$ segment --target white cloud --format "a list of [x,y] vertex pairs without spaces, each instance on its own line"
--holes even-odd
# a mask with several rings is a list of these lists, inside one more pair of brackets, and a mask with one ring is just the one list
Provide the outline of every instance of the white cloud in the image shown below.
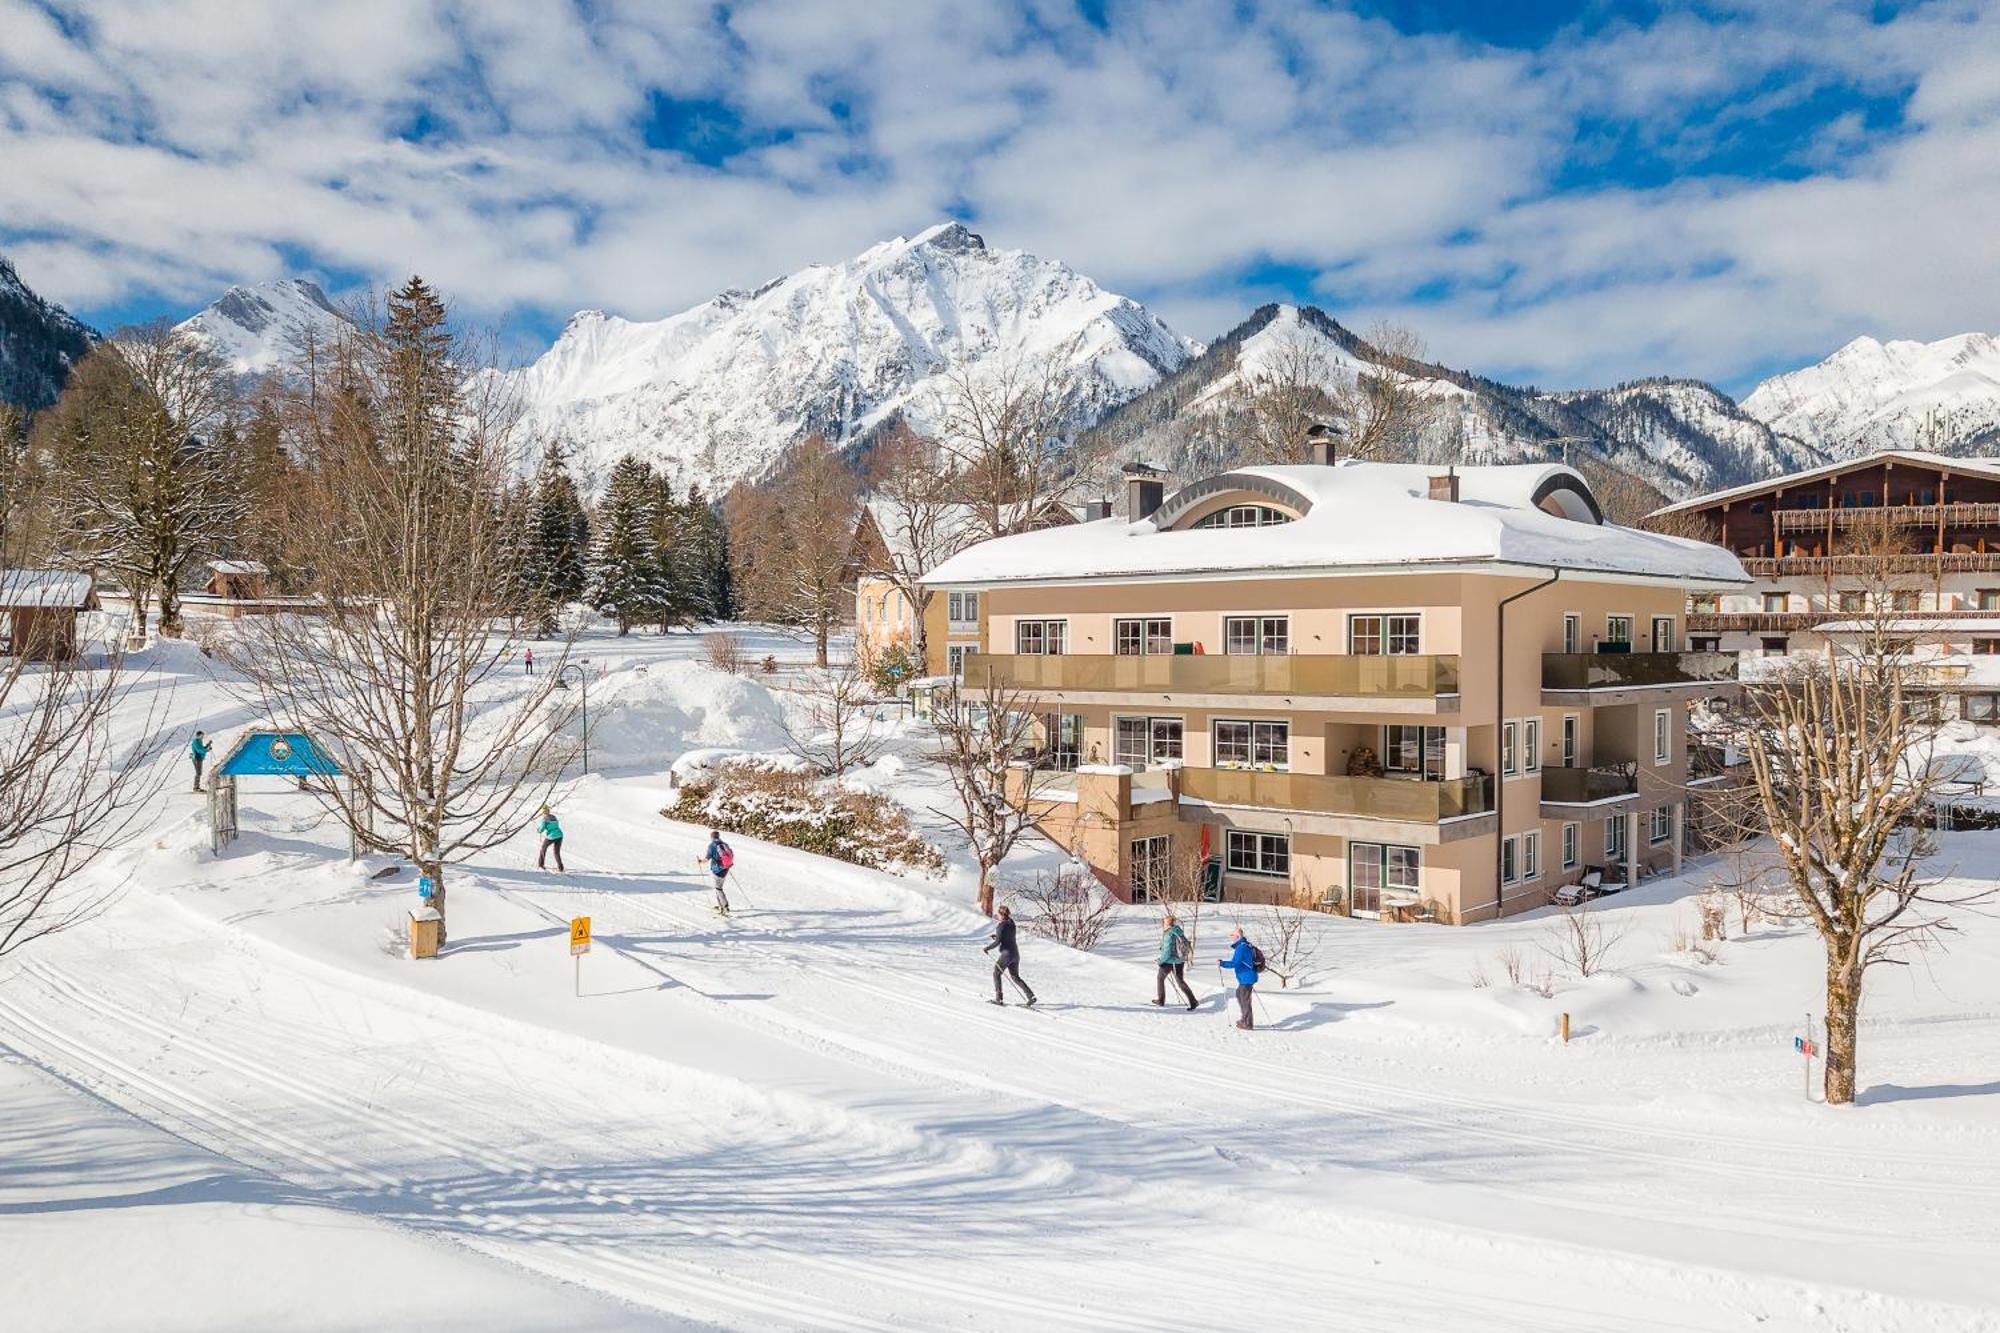
[[[1809,359],[1861,331],[1929,337],[1994,323],[1996,275],[1985,238],[2000,201],[2000,23],[1974,0],[1937,0],[1878,24],[1862,4],[1745,3],[1717,19],[1684,14],[1561,34],[1535,53],[1492,49],[1315,6],[1186,0],[1115,3],[1103,32],[1060,2],[747,0],[722,12],[700,0],[617,0],[583,8],[548,0],[393,0],[300,8],[198,0],[164,13],[139,0],[0,1],[0,243],[38,289],[86,310],[144,296],[194,304],[229,282],[282,276],[290,254],[384,282],[421,270],[478,316],[599,306],[646,318],[968,211],[992,243],[1048,252],[1160,308],[1195,337],[1214,336],[1278,291],[1252,276],[1271,263],[1310,272],[1342,317],[1400,316],[1450,361],[1568,384],[1665,371],[1729,378],[1781,358]],[[1558,172],[1609,142],[1683,167],[1834,87],[1909,98],[1904,124],[1885,134],[1848,111],[1802,139],[1785,179],[1690,176],[1650,188],[1554,189]],[[746,148],[718,168],[639,141],[654,93],[725,102],[745,118]]]

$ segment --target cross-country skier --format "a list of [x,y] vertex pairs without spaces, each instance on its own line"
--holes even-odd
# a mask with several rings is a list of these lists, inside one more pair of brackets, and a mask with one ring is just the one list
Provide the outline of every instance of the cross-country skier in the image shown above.
[[1244,936],[1239,926],[1231,931],[1231,956],[1218,961],[1218,967],[1233,970],[1237,984],[1236,993],[1241,1015],[1235,1026],[1240,1029],[1250,1030],[1254,1029],[1253,992],[1258,979],[1256,964],[1256,950]]
[[1016,987],[1025,997],[1025,1005],[1032,1008],[1036,1003],[1036,997],[1032,990],[1022,979],[1019,972],[1020,955],[1016,936],[1016,925],[1007,906],[1001,906],[996,909],[995,929],[989,943],[981,952],[998,951],[993,970],[994,1004],[1004,1006],[1002,987],[1002,975],[1010,977]]
[[722,838],[718,830],[711,830],[711,839],[701,859],[705,861],[712,878],[716,901],[716,911],[726,917],[731,909],[725,892],[725,881],[733,865],[733,850]]
[[1184,968],[1192,951],[1190,942],[1173,914],[1168,912],[1162,920],[1163,934],[1158,957],[1155,1005],[1163,1007],[1166,999],[1166,984],[1170,975],[1187,1002],[1187,1007],[1191,1012],[1198,1007],[1197,1001],[1185,978]]
[[539,829],[542,841],[538,861],[538,869],[545,869],[546,859],[550,851],[554,852],[559,873],[567,873],[562,854],[563,831],[558,820],[547,805],[541,807]]
[[533,674],[534,670],[534,655],[531,647],[526,647],[523,656],[525,674]]
[[191,743],[190,752],[193,768],[193,791],[200,792],[203,787],[203,771],[205,760],[212,748],[211,743],[206,740],[204,732],[197,730]]

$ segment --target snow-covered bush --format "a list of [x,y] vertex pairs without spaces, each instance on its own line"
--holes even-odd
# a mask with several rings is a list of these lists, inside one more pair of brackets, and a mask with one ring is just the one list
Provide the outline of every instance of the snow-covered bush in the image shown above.
[[1077,950],[1091,951],[1098,947],[1117,902],[1101,886],[1092,874],[1072,866],[1066,866],[1053,873],[1041,872],[1010,894],[1011,905],[1031,932]]
[[806,773],[777,769],[761,763],[731,762],[691,775],[678,791],[676,802],[661,813],[669,818],[751,836],[878,870],[938,876],[943,872],[943,857],[917,834],[904,810],[886,797],[843,787]]

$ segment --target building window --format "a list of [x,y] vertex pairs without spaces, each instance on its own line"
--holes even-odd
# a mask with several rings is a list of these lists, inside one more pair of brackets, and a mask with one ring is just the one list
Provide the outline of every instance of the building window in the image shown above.
[[979,619],[979,594],[975,592],[950,592],[947,599],[948,621],[951,627],[976,627]]
[[1215,761],[1217,765],[1271,765],[1282,768],[1289,767],[1289,723],[1281,721],[1217,721],[1214,725]]
[[1606,643],[1611,644],[1623,644],[1629,649],[1632,642],[1633,632],[1633,616],[1614,614],[1607,616]]
[[1171,841],[1169,834],[1132,840],[1129,845],[1129,883],[1134,902],[1165,900],[1170,899]]
[[1533,881],[1540,877],[1540,832],[1528,832],[1521,837],[1521,878],[1525,881]]
[[1380,912],[1380,895],[1384,889],[1408,892],[1419,891],[1420,859],[1418,848],[1413,847],[1357,842],[1350,844],[1350,909],[1359,912]]
[[1690,650],[1697,653],[1712,653],[1720,651],[1720,638],[1716,636],[1690,636]]
[[1517,739],[1517,724],[1512,721],[1504,721],[1501,726],[1501,770],[1503,775],[1512,776],[1518,772]]
[[1192,526],[1197,529],[1258,527],[1285,523],[1291,521],[1290,516],[1273,507],[1261,505],[1236,505],[1211,513],[1196,521]]
[[1920,610],[1920,591],[1913,589],[1898,589],[1891,592],[1891,605],[1893,610],[1899,612],[1914,612]]
[[1569,714],[1562,717],[1560,746],[1562,767],[1575,768],[1578,755],[1579,725],[1579,715]]
[[1562,630],[1562,652],[1566,654],[1574,654],[1582,652],[1581,616],[1576,613],[1565,613],[1563,617]]
[[1760,640],[1760,651],[1763,656],[1770,657],[1787,655],[1788,649],[1788,639],[1784,637],[1765,637]]
[[1655,710],[1653,722],[1653,738],[1656,764],[1665,764],[1671,761],[1671,713],[1667,710]]
[[1426,780],[1441,781],[1444,775],[1445,728],[1400,724],[1392,724],[1384,727],[1383,766],[1385,772],[1420,775]]
[[2000,589],[1979,589],[1976,594],[1976,609],[1985,610],[2000,610]]
[[1074,770],[1080,762],[1085,717],[1078,714],[1043,714],[1042,721],[1044,744],[1043,766],[1064,771]]
[[1562,866],[1564,870],[1574,869],[1580,862],[1580,824],[1572,822],[1563,824],[1561,830],[1561,848]]
[[1762,596],[1762,609],[1765,614],[1777,614],[1786,612],[1788,608],[1789,595],[1783,592],[1765,592]]
[[1290,858],[1289,839],[1287,835],[1236,830],[1228,830],[1226,841],[1227,868],[1231,873],[1285,878],[1290,872]]
[[1962,696],[1961,715],[1967,721],[1985,723],[2000,722],[2000,694],[1990,693],[1969,693]]
[[1648,835],[1649,844],[1655,845],[1668,841],[1672,835],[1673,817],[1671,807],[1659,807],[1650,812]]
[[1696,614],[1715,614],[1719,609],[1719,599],[1717,594],[1711,593],[1695,594],[1691,599],[1690,608]]
[[1972,652],[1976,655],[2000,655],[2000,639],[1992,638],[1973,638],[1972,643]]
[[1842,612],[1856,613],[1866,611],[1866,598],[1864,592],[1857,590],[1842,590],[1837,593],[1837,603],[1835,609]]
[[977,651],[973,645],[949,645],[947,649],[947,674],[956,677],[963,677],[965,656],[970,652]]
[[1023,620],[1016,623],[1016,652],[1023,655],[1061,655],[1065,652],[1066,622],[1062,620]]
[[1653,617],[1652,622],[1652,648],[1654,652],[1675,652],[1675,624],[1672,617]]
[[1504,886],[1518,883],[1519,875],[1517,838],[1507,837],[1501,841],[1501,880]]
[[1626,832],[1626,821],[1624,815],[1613,815],[1608,817],[1605,824],[1604,847],[1606,861],[1614,865],[1623,862],[1626,856],[1627,841]]
[[1172,633],[1171,620],[1167,618],[1148,618],[1144,619],[1119,619],[1114,622],[1114,654],[1127,656],[1144,655],[1169,655],[1172,651]]
[[1540,719],[1525,719],[1522,724],[1522,749],[1523,771],[1531,774],[1539,771],[1541,767],[1539,752]]
[[1183,759],[1183,720],[1178,717],[1119,717],[1114,720],[1114,761],[1120,764],[1140,768]]
[[1289,617],[1274,616],[1270,617],[1224,617],[1224,653],[1235,655],[1284,655],[1289,653]]
[[1419,651],[1419,635],[1420,617],[1415,614],[1359,615],[1350,617],[1349,652],[1355,655],[1416,655]]

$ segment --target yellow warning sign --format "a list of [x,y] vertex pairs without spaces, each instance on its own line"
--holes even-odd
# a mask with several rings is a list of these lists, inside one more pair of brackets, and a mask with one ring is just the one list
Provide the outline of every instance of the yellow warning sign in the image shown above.
[[591,946],[591,918],[587,916],[573,918],[570,924],[570,951],[574,957],[588,952]]

